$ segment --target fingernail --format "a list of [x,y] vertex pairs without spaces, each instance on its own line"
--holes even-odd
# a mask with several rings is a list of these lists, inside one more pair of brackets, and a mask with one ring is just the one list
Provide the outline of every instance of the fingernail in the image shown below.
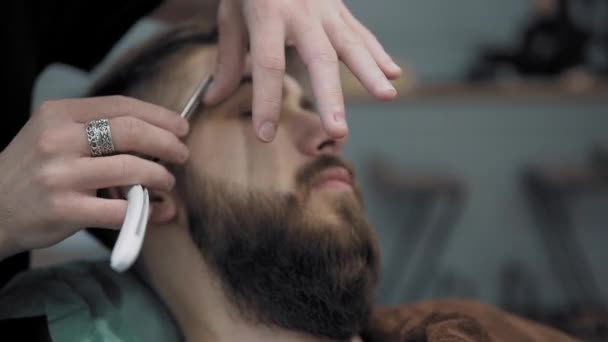
[[187,120],[183,119],[181,119],[178,128],[178,130],[181,135],[185,135],[188,133],[189,129],[189,124]]
[[343,110],[336,110],[333,115],[334,120],[337,124],[344,125],[345,125],[345,114]]
[[273,140],[275,136],[276,132],[276,125],[274,122],[270,121],[265,121],[260,127],[258,133],[261,138],[266,142],[269,142]]
[[391,65],[390,63],[389,68],[390,68],[395,72],[399,72],[399,74],[402,70],[401,67],[396,64],[395,62],[391,62]]
[[202,100],[205,105],[212,105],[216,104],[214,102],[216,95],[217,92],[215,83],[212,79],[211,85],[210,83],[209,88]]
[[171,175],[169,179],[169,190],[173,189],[175,185],[176,181],[175,177]]
[[188,160],[189,156],[189,151],[187,147],[184,147],[181,154],[180,153],[180,158],[181,162],[186,162]]
[[386,81],[383,87],[383,92],[384,92],[391,96],[395,96],[397,92],[393,85],[388,81]]

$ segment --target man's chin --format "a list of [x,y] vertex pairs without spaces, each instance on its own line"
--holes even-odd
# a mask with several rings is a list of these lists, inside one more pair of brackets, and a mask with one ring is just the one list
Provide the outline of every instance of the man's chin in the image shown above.
[[363,208],[362,204],[355,190],[348,190],[328,188],[321,189],[312,189],[305,205],[307,216],[312,222],[308,227],[322,227],[329,230],[329,227],[338,228],[342,228],[349,223],[349,219],[361,213]]
[[356,202],[358,205],[359,200],[353,188],[349,185],[343,183],[329,184],[320,187],[315,187],[310,190],[309,195],[309,199],[313,207],[320,205],[324,206],[328,208],[337,209],[341,203],[347,202],[348,203]]
[[328,207],[337,209],[341,207],[348,207],[352,210],[363,210],[363,205],[361,193],[357,187],[352,185],[352,184],[340,181],[328,181],[312,187],[309,191],[310,200],[317,203],[312,205],[314,206],[320,203]]

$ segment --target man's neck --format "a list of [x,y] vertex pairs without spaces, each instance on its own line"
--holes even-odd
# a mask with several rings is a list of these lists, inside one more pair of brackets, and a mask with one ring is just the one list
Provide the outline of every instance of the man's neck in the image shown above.
[[164,227],[151,230],[147,236],[142,257],[146,277],[175,317],[187,342],[224,341],[290,341],[299,342],[320,341],[320,339],[311,336],[282,329],[256,325],[242,319],[238,312],[226,297],[218,280],[209,269],[185,229],[174,227]]

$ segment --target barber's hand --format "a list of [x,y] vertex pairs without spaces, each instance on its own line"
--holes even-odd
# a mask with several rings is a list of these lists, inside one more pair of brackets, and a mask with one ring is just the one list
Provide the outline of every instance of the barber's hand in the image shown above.
[[238,85],[244,69],[247,41],[250,41],[254,85],[253,124],[259,138],[266,142],[274,139],[281,108],[283,78],[285,69],[285,44],[294,44],[309,71],[313,89],[325,129],[332,138],[343,138],[348,132],[345,116],[344,103],[340,80],[338,58],[345,63],[372,95],[381,100],[389,100],[395,97],[396,91],[388,80],[399,78],[401,71],[374,36],[354,17],[340,0],[220,0],[218,19],[219,25],[219,54],[215,80],[204,102],[210,104],[217,103],[230,94]]
[[[135,153],[157,158],[168,163],[184,163],[188,157],[189,151],[179,138],[185,136],[189,128],[188,123],[177,114],[157,106],[125,97],[114,96],[94,98],[58,100],[44,103],[33,115],[7,148],[0,155],[0,260],[13,254],[30,249],[46,247],[59,242],[83,228],[92,227],[119,229],[126,214],[127,200],[96,198],[96,189],[142,184],[152,189],[167,191],[173,187],[175,179],[166,168],[159,164],[127,153]],[[113,144],[118,155],[92,158],[86,136],[84,124],[92,119],[109,118]]]

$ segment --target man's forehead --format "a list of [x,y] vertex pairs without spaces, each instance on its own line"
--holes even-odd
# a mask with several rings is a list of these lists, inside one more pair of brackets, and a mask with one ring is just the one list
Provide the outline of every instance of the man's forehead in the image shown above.
[[[201,79],[205,75],[210,75],[215,72],[217,61],[218,46],[215,44],[198,47],[187,55],[181,63],[184,73],[187,77],[188,85],[194,87]],[[286,62],[286,74],[295,79],[299,84],[303,85],[308,84],[308,75],[303,64],[294,49],[288,49],[285,54]],[[252,79],[252,69],[251,56],[249,53],[246,55],[243,76],[240,83],[242,84],[251,83]]]
[[[217,45],[207,45],[197,47],[188,50],[183,54],[178,55],[176,60],[169,62],[169,68],[172,65],[180,69],[179,72],[182,76],[186,76],[188,82],[196,83],[200,82],[201,76],[206,74],[209,75],[214,73],[216,68],[218,49]],[[250,55],[246,55],[244,73],[249,74],[251,73]]]
[[[214,74],[216,67],[218,50],[217,45],[208,45],[210,46],[199,47],[195,50],[190,52],[185,56],[181,56],[182,61],[176,61],[180,70],[179,72],[183,78],[180,86],[193,90],[196,86],[205,76]],[[245,85],[253,83],[251,56],[247,53],[243,75],[239,81],[240,85]],[[286,75],[296,79],[298,84],[302,81],[299,73],[296,75],[296,69],[287,68]],[[290,60],[292,59],[287,56]]]

